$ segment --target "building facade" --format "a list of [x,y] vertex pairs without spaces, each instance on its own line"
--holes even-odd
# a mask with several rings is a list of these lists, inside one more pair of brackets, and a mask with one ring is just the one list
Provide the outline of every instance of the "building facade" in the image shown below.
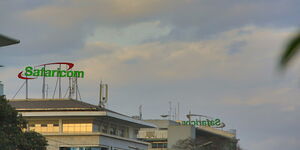
[[107,109],[76,100],[68,99],[24,99],[22,100],[9,100],[9,102],[28,122],[27,128],[23,130],[39,132],[45,136],[49,145],[46,150],[147,150],[149,143],[137,140],[137,135],[140,128],[151,128],[156,127],[154,124],[138,120],[132,118]]

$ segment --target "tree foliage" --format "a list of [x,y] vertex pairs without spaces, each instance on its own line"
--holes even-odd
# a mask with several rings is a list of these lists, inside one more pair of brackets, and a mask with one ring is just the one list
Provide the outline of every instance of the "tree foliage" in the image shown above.
[[211,147],[212,142],[202,142],[202,141],[190,138],[186,138],[188,139],[180,140],[174,145],[173,146],[172,148],[175,150],[209,150]]
[[230,140],[222,139],[223,138],[204,136],[206,137],[199,137],[196,139],[189,138],[181,140],[179,140],[174,146],[173,144],[172,150],[242,150],[242,148],[235,142]]
[[22,131],[26,126],[26,120],[20,115],[18,113],[14,108],[10,106],[8,102],[3,95],[0,98],[0,146],[1,150],[43,150],[47,146],[47,142],[45,138],[40,134],[35,132],[22,132]]
[[280,63],[279,61],[281,69],[285,68],[288,64],[295,56],[299,51],[300,49],[300,32],[298,32],[298,33],[295,37],[290,40],[283,52],[280,58]]

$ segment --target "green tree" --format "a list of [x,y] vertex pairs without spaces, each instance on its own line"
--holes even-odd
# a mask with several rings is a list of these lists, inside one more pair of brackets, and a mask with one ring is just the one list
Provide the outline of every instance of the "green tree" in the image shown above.
[[231,140],[218,137],[210,136],[202,136],[204,137],[199,137],[195,139],[189,138],[181,140],[179,140],[176,144],[172,146],[172,150],[241,150],[241,148],[236,142],[238,141],[233,141]]
[[42,150],[46,149],[47,144],[47,140],[40,134],[39,133],[30,131],[31,132],[24,132],[23,137],[22,136],[23,141],[18,145],[18,149],[23,150]]
[[283,52],[280,58],[280,60],[279,64],[281,69],[285,69],[289,63],[295,56],[299,51],[300,49],[300,30],[297,35],[290,40]]
[[22,132],[22,131],[26,126],[26,120],[20,115],[18,113],[14,108],[10,106],[8,102],[5,98],[4,96],[0,96],[0,146],[1,150],[17,150],[15,149],[22,150],[43,150],[47,146],[47,142],[45,138],[41,135],[39,133],[33,132]]
[[212,142],[210,141],[203,142],[203,141],[198,140],[190,138],[188,138],[186,139],[180,140],[176,142],[176,144],[172,146],[172,149],[177,150],[211,150],[211,148]]

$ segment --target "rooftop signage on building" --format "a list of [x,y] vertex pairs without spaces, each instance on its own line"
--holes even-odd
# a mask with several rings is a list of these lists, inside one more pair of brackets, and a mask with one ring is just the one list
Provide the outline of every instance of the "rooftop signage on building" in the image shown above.
[[217,128],[221,128],[225,127],[225,124],[223,122],[222,123],[220,119],[213,119],[199,120],[195,119],[197,120],[189,121],[176,121],[182,125],[192,125],[197,127],[200,126],[207,126]]
[[[18,74],[18,78],[23,79],[35,79],[38,77],[69,77],[84,78],[84,71],[75,71],[71,70],[74,66],[74,64],[73,63],[65,62],[54,62],[56,63],[51,63],[43,64],[35,66],[29,66],[25,67],[24,71],[22,71]],[[60,67],[56,69],[47,69],[47,67],[45,67],[50,65],[59,65]],[[68,67],[65,69],[63,69],[62,70],[61,65],[65,65]]]

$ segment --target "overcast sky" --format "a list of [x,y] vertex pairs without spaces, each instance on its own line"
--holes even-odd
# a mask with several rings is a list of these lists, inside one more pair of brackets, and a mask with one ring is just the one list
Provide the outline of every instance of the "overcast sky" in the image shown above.
[[[94,104],[98,103],[98,85],[101,80],[109,84],[109,99],[108,108],[129,115],[138,115],[138,105],[143,105],[143,118],[160,118],[160,114],[168,114],[168,102],[172,101],[174,105],[180,101],[180,120],[186,120],[185,116],[190,110],[194,113],[220,118],[227,125],[226,129],[237,128],[237,134],[242,147],[248,150],[300,150],[300,132],[299,128],[300,120],[300,61],[296,61],[285,73],[279,73],[277,67],[278,57],[287,41],[298,30],[300,22],[300,0],[162,0],[63,0],[44,1],[28,0],[0,0],[0,33],[13,37],[20,40],[21,44],[0,48],[1,55],[0,64],[6,67],[1,69],[0,79],[5,83],[5,92],[8,98],[12,98],[24,81],[17,78],[17,74],[26,66],[61,61],[73,62],[78,70],[85,70],[85,78],[79,81],[82,100]],[[41,80],[29,82],[30,97],[41,98]],[[55,80],[49,80],[49,95],[53,94]],[[24,88],[17,97],[24,98]]]

